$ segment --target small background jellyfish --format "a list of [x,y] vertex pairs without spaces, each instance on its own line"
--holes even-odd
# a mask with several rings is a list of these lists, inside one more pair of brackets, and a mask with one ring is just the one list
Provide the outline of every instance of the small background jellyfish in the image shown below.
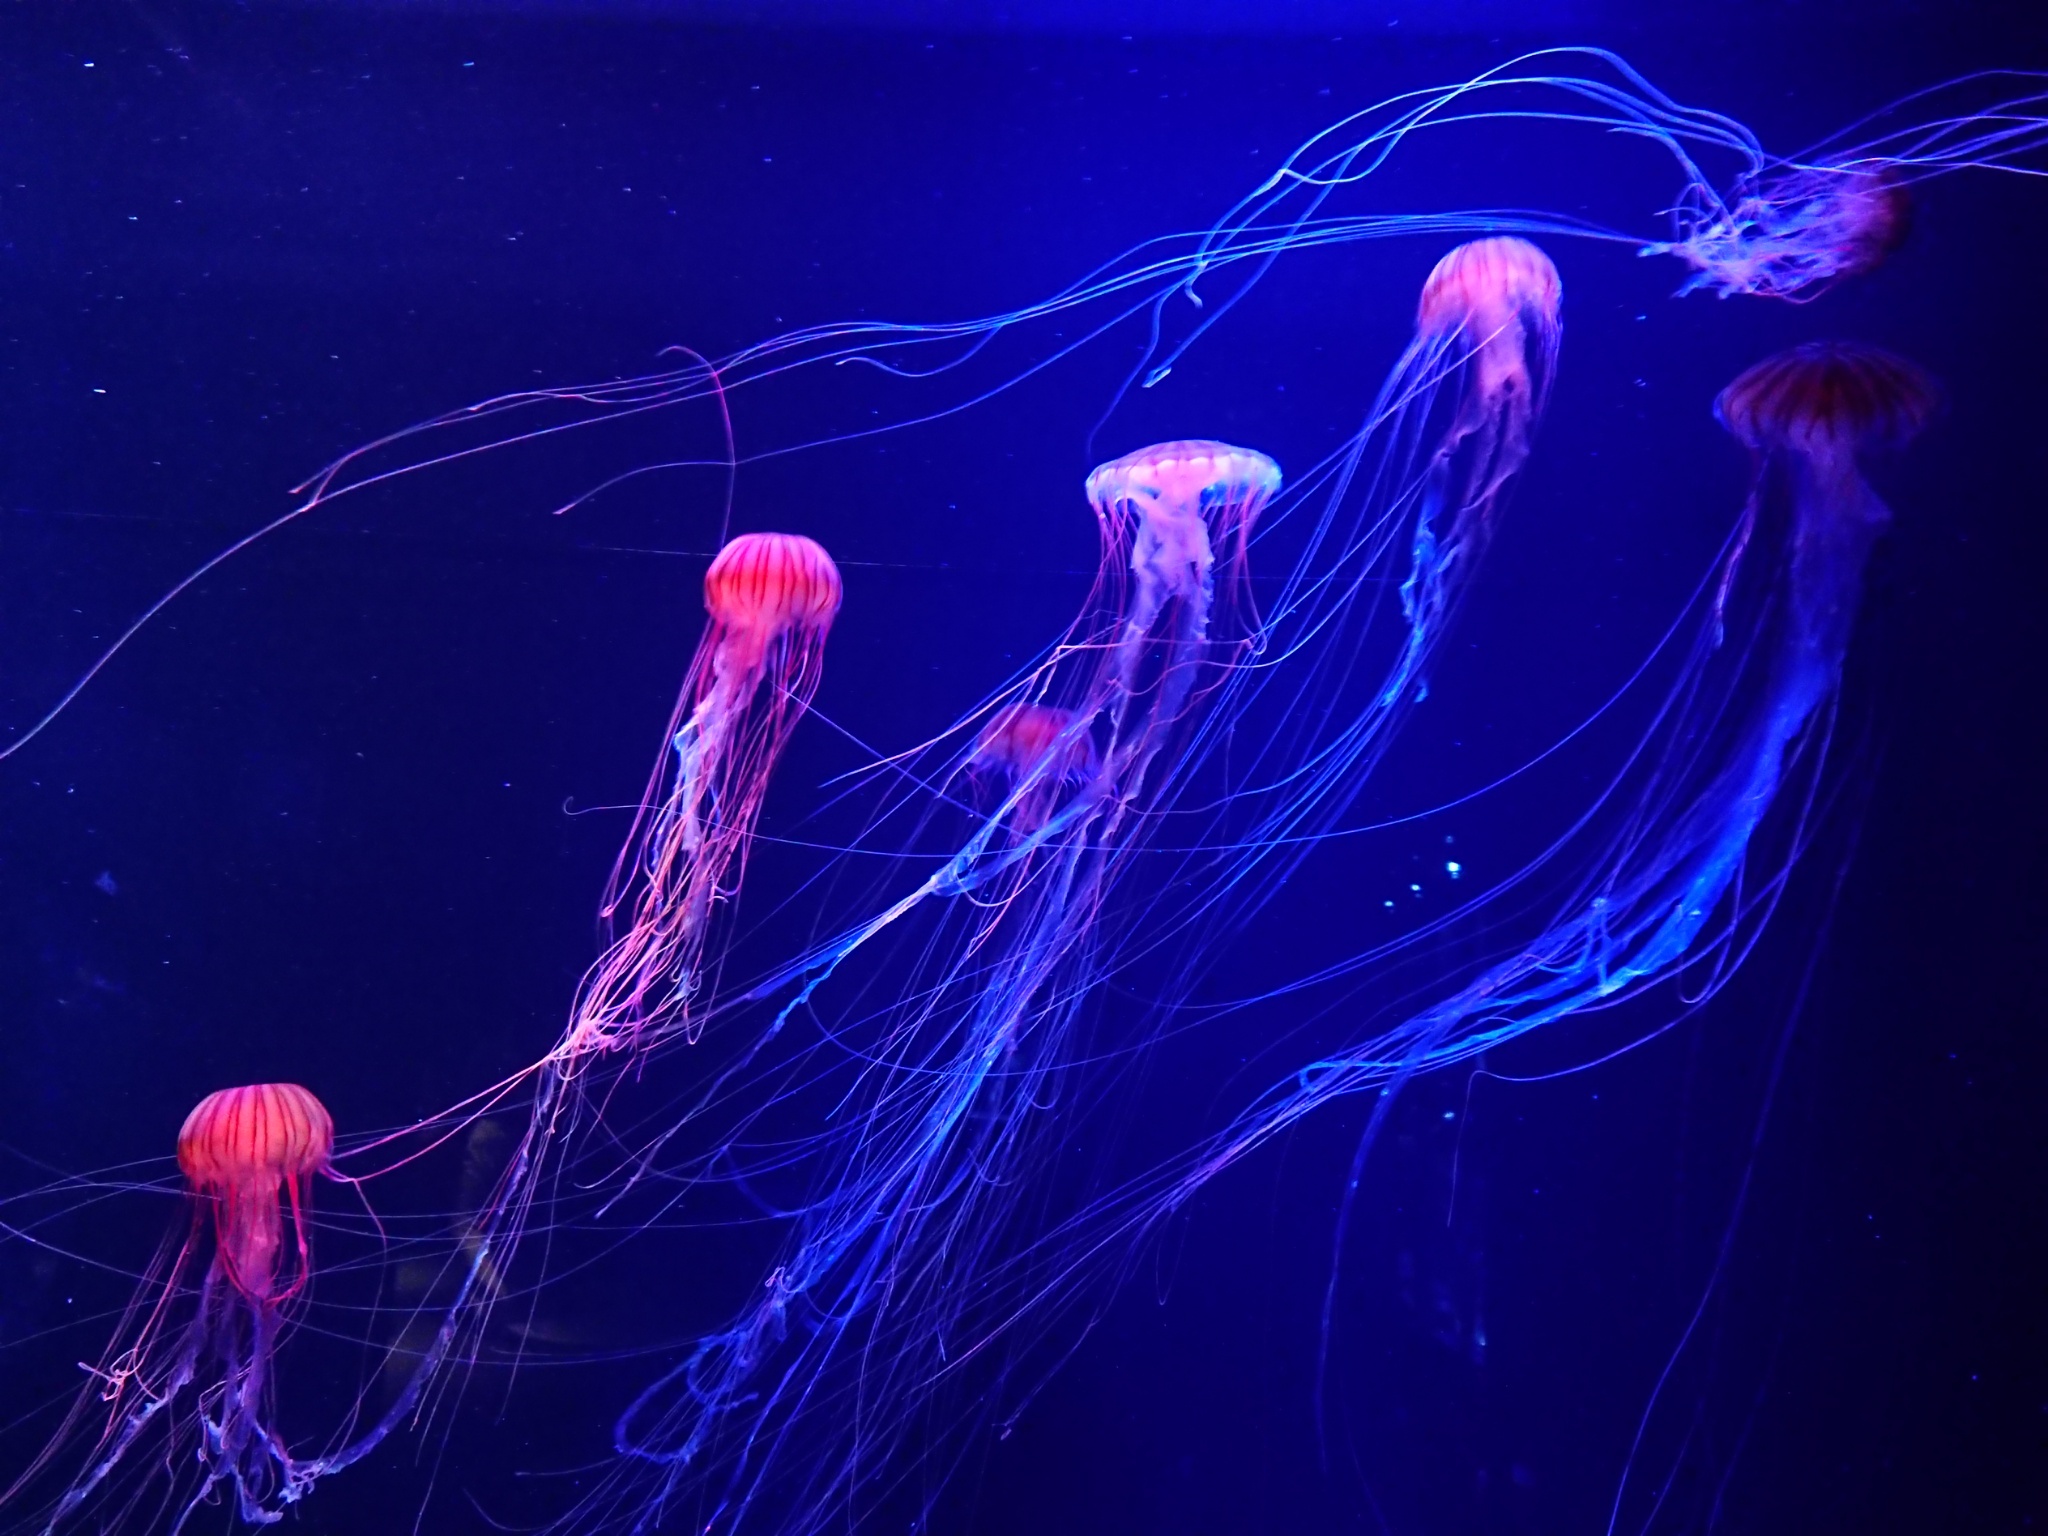
[[1216,582],[1217,542],[1226,546],[1228,580],[1245,582],[1245,555],[1253,523],[1280,487],[1279,468],[1264,455],[1212,442],[1174,442],[1142,449],[1094,470],[1084,488],[1099,518],[1112,529],[1111,545],[1129,549],[1130,593],[1114,645],[1112,677],[1089,684],[1087,695],[1108,713],[1110,745],[1106,770],[1126,799],[1140,794],[1152,762],[1181,718],[1207,655]]
[[1000,706],[977,738],[964,768],[970,780],[985,781],[994,793],[1004,796],[1014,784],[1026,786],[1010,812],[1010,823],[1017,833],[1027,835],[1039,829],[1060,799],[1094,780],[1101,770],[1096,744],[1087,722],[1074,710],[1026,701]]

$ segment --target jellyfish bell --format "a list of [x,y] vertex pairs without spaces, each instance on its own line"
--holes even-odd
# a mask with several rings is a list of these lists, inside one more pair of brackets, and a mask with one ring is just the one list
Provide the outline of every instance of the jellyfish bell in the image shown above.
[[1425,280],[1417,308],[1417,330],[1427,337],[1462,330],[1484,339],[1517,324],[1556,325],[1561,314],[1562,282],[1550,257],[1531,241],[1515,236],[1493,236],[1461,244],[1442,257]]
[[841,605],[843,590],[838,568],[820,544],[805,536],[776,533],[749,533],[734,538],[721,549],[706,572],[704,587],[705,608],[712,622],[726,637],[723,649],[726,665],[737,671],[758,668],[771,645],[785,637],[799,644],[824,641]]
[[1010,818],[1016,831],[1031,832],[1040,828],[1061,795],[1093,781],[1100,773],[1100,754],[1090,729],[1093,714],[1025,700],[999,709],[980,733],[964,767],[976,783],[1004,785],[1016,802]]
[[[222,1089],[207,1096],[190,1112],[178,1136],[178,1164],[194,1194],[212,1203],[219,1263],[228,1280],[252,1303],[271,1306],[296,1294],[309,1278],[309,1257],[306,1227],[308,1180],[328,1167],[333,1148],[333,1123],[326,1109],[312,1093],[297,1084],[272,1083]],[[298,1258],[297,1272],[282,1291],[276,1285],[284,1237],[281,1198],[289,1208]]]
[[1799,345],[1757,363],[1724,388],[1714,403],[1717,418],[1737,439],[1758,452],[1785,449],[1815,457],[1835,456],[1874,447],[1901,447],[1923,429],[1939,405],[1939,392],[1931,379],[1912,363],[1885,350],[1866,344],[1823,341]]
[[1086,494],[1100,515],[1151,518],[1177,523],[1204,517],[1226,530],[1248,527],[1281,485],[1279,467],[1264,453],[1212,440],[1178,440],[1146,446],[1095,468],[1086,479]]
[[1239,554],[1256,519],[1281,486],[1280,468],[1265,454],[1215,441],[1183,440],[1149,446],[1097,467],[1086,479],[1086,495],[1100,517],[1119,527],[1135,523],[1132,571],[1184,595],[1192,582],[1206,582],[1214,561],[1214,539],[1235,540]]

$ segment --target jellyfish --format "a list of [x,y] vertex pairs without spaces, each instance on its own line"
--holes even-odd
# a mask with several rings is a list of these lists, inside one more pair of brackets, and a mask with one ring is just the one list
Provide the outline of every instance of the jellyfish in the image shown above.
[[1009,823],[1018,834],[1029,834],[1042,826],[1061,796],[1092,781],[1100,770],[1099,755],[1086,718],[1078,711],[1025,700],[999,707],[979,736],[963,768],[969,778],[1001,787],[1005,793],[1014,786],[1020,789]]
[[[310,1177],[326,1169],[333,1147],[333,1125],[327,1111],[309,1091],[294,1084],[266,1084],[215,1091],[193,1108],[178,1137],[178,1163],[193,1191],[211,1204],[215,1219],[217,1265],[242,1299],[271,1311],[303,1289],[310,1272],[305,1213]],[[297,1263],[287,1285],[278,1285],[284,1224],[280,1195],[289,1211]]]
[[[417,1307],[392,1352],[414,1368],[391,1376],[395,1387],[381,1413],[366,1423],[360,1391],[325,1445],[307,1454],[292,1449],[278,1428],[276,1355],[307,1303],[314,1272],[311,1235],[315,1176],[357,1187],[392,1168],[352,1176],[336,1165],[335,1130],[328,1110],[310,1090],[290,1082],[218,1089],[191,1109],[176,1138],[176,1160],[187,1190],[191,1220],[165,1242],[97,1365],[85,1367],[94,1377],[42,1451],[0,1496],[0,1509],[31,1498],[80,1454],[85,1465],[39,1513],[45,1536],[89,1519],[97,1529],[184,1529],[197,1512],[229,1492],[242,1522],[275,1524],[325,1477],[357,1464],[409,1421],[472,1314],[471,1294],[496,1280],[489,1251],[466,1230],[451,1269],[458,1291],[450,1309]],[[362,1144],[358,1154],[417,1133],[445,1141],[468,1119],[445,1117]],[[388,1254],[389,1234],[365,1202],[366,1230]],[[167,1486],[152,1499],[150,1481],[160,1475]],[[67,1179],[45,1193],[60,1194],[77,1183]]]
[[1463,477],[1462,509],[1486,507],[1527,459],[1533,425],[1540,416],[1554,370],[1560,329],[1561,284],[1555,266],[1544,252],[1527,240],[1509,236],[1488,238],[1457,246],[1440,260],[1427,278],[1418,304],[1417,332],[1426,343],[1453,338],[1469,353],[1471,371],[1458,411],[1436,453],[1432,479],[1448,479],[1452,457],[1467,452],[1476,463]]
[[733,900],[770,777],[821,680],[823,649],[843,596],[839,571],[821,545],[800,535],[757,533],[738,536],[721,549],[705,574],[704,592],[709,625],[690,664],[658,760],[604,893],[599,916],[613,939],[583,982],[561,1050],[565,1057],[641,1045],[677,1031],[694,1040],[701,1025],[695,1010],[717,966],[705,958],[721,908]]
[[[824,646],[843,599],[839,570],[821,545],[801,535],[751,532],[728,541],[709,565],[703,584],[708,626],[700,639],[664,735],[664,745],[607,882],[599,914],[609,943],[579,983],[562,1036],[545,1057],[422,1125],[428,1136],[445,1141],[524,1085],[532,1088],[526,1127],[486,1197],[465,1224],[454,1298],[430,1326],[423,1311],[408,1327],[430,1341],[402,1375],[401,1399],[415,1399],[435,1376],[458,1336],[473,1335],[497,1299],[528,1226],[539,1184],[561,1167],[560,1137],[586,1101],[573,1093],[581,1076],[609,1053],[637,1057],[668,1038],[697,1041],[718,965],[714,930],[737,893],[769,780],[821,681]],[[617,1085],[615,1075],[599,1085],[600,1096]]]
[[[83,1397],[51,1446],[11,1492],[16,1492],[86,1429],[100,1401],[106,1416],[83,1471],[57,1501],[46,1529],[67,1523],[123,1465],[159,1464],[178,1483],[196,1468],[197,1489],[168,1496],[183,1501],[178,1523],[228,1483],[244,1520],[265,1524],[310,1481],[311,1466],[295,1459],[275,1430],[274,1352],[312,1270],[308,1232],[312,1178],[328,1170],[335,1136],[329,1114],[314,1094],[294,1083],[269,1083],[218,1090],[197,1103],[177,1136],[177,1160],[192,1196],[192,1225],[161,1276],[153,1274],[95,1374],[100,1389]],[[189,1279],[205,1253],[203,1234],[210,1229],[213,1243],[195,1293]],[[152,1429],[161,1443],[144,1455]]]
[[1907,231],[1911,204],[1900,178],[1889,169],[1781,167],[1747,179],[1727,202],[1695,196],[1680,216],[1684,231],[1680,239],[1645,246],[1642,255],[1675,255],[1695,270],[1678,292],[1711,291],[1723,298],[1740,294],[1773,297],[1804,303],[1819,297],[1839,281],[1872,270],[1901,243]]
[[1151,446],[1096,468],[1087,479],[1085,491],[1099,518],[1130,544],[1130,599],[1113,654],[1112,690],[1106,702],[1110,718],[1109,771],[1134,793],[1165,732],[1173,726],[1196,683],[1215,598],[1215,543],[1220,536],[1232,553],[1231,570],[1241,574],[1251,530],[1261,510],[1280,488],[1279,467],[1263,454],[1212,441],[1182,441]]
[[1427,691],[1422,667],[1470,567],[1484,550],[1504,491],[1525,463],[1554,378],[1561,335],[1562,286],[1555,266],[1541,249],[1520,237],[1496,236],[1457,246],[1439,261],[1424,284],[1417,315],[1416,362],[1433,371],[1443,367],[1447,353],[1464,364],[1464,381],[1453,415],[1426,466],[1414,531],[1411,568],[1401,588],[1410,639],[1381,697],[1389,701],[1410,688]]
[[[599,912],[607,946],[579,983],[561,1039],[543,1059],[427,1123],[442,1141],[521,1085],[532,1085],[526,1128],[464,1231],[455,1296],[430,1326],[422,1313],[408,1326],[430,1342],[401,1376],[400,1400],[415,1400],[440,1369],[457,1337],[476,1333],[503,1290],[504,1276],[526,1234],[539,1186],[562,1167],[561,1139],[588,1100],[575,1093],[585,1072],[614,1052],[634,1060],[666,1040],[698,1041],[718,970],[715,928],[738,891],[769,780],[821,681],[824,646],[844,595],[839,571],[821,544],[800,535],[751,532],[727,542],[707,568],[703,590],[708,626],[700,639],[664,735],[664,745],[608,880]],[[617,1088],[616,1072],[596,1085],[599,1099]]]

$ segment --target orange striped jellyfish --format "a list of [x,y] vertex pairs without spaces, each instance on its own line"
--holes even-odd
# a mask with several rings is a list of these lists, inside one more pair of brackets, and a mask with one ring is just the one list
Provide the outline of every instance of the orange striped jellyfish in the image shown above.
[[[155,1427],[162,1438],[147,1457],[134,1456],[136,1473],[159,1469],[174,1481],[169,1503],[185,1501],[169,1523],[180,1526],[222,1483],[232,1484],[241,1514],[250,1523],[267,1523],[341,1458],[301,1462],[291,1455],[276,1430],[272,1360],[290,1303],[305,1288],[312,1268],[308,1235],[311,1178],[328,1170],[335,1135],[329,1113],[309,1090],[291,1083],[270,1083],[224,1089],[210,1094],[191,1111],[177,1138],[177,1158],[193,1199],[193,1224],[162,1279],[155,1269],[100,1368],[98,1399],[112,1406],[84,1470],[54,1505],[46,1529],[54,1530],[105,1486],[103,1514],[119,1523],[134,1514],[141,1492],[108,1484]],[[86,1394],[51,1445],[8,1494],[20,1491],[75,1438],[89,1417],[93,1393]],[[194,1294],[186,1282],[211,1227],[212,1256]],[[196,1467],[199,1484],[187,1497],[187,1477]]]
[[561,1053],[571,1059],[593,1049],[618,1049],[679,1032],[694,1041],[701,1022],[692,1012],[707,991],[707,955],[713,925],[736,891],[770,776],[821,680],[823,647],[842,600],[841,575],[825,550],[811,538],[757,532],[730,540],[711,563],[703,584],[709,624],[694,654],[666,734],[665,744],[607,885],[600,912],[610,944],[579,990],[574,1018]]

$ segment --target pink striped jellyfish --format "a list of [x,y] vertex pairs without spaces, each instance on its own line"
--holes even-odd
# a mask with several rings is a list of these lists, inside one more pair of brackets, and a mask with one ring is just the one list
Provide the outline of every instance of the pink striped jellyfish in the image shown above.
[[709,622],[688,670],[658,761],[606,888],[600,914],[612,942],[581,986],[563,1055],[622,1048],[679,1032],[694,1041],[716,959],[707,961],[714,926],[737,889],[769,779],[820,682],[824,644],[841,603],[842,583],[834,562],[818,543],[800,535],[760,533],[735,537],[714,558],[704,580]]
[[[292,1083],[268,1083],[219,1090],[202,1099],[185,1121],[177,1139],[177,1159],[192,1198],[192,1226],[163,1269],[154,1267],[96,1375],[100,1388],[83,1396],[50,1445],[6,1495],[18,1494],[65,1449],[78,1443],[96,1398],[109,1406],[84,1470],[56,1501],[44,1529],[55,1530],[99,1494],[102,1518],[125,1524],[144,1496],[132,1482],[159,1472],[174,1481],[166,1505],[178,1526],[227,1483],[246,1522],[269,1523],[326,1469],[325,1462],[294,1459],[277,1431],[273,1356],[291,1308],[310,1280],[310,1186],[314,1175],[328,1171],[335,1133],[328,1112],[312,1092]],[[195,1290],[190,1283],[211,1232],[211,1251]]]
[[1548,255],[1528,240],[1502,236],[1460,244],[1441,259],[1426,279],[1418,306],[1418,340],[1446,346],[1472,363],[1470,374],[1455,417],[1436,454],[1445,472],[1460,457],[1471,461],[1461,478],[1463,510],[1489,511],[1500,490],[1527,459],[1533,427],[1542,414],[1561,336],[1562,281]]

